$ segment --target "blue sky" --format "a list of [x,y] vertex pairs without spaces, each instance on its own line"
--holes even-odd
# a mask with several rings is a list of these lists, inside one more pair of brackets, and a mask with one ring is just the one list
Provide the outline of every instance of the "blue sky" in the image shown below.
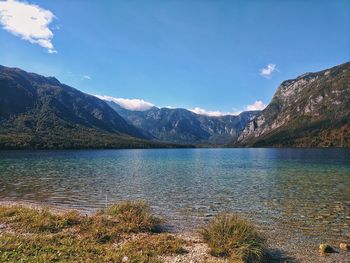
[[91,94],[107,95],[118,98],[142,99],[157,106],[169,106],[193,109],[197,107],[207,111],[234,112],[246,109],[249,105],[261,100],[265,105],[270,101],[277,87],[283,80],[293,78],[306,72],[321,70],[350,60],[350,0],[321,1],[296,0],[274,1],[213,1],[198,0],[102,1],[83,0],[35,1],[20,2],[12,0],[8,3],[0,2],[0,20],[2,24],[0,32],[0,64],[17,67],[44,75],[55,76],[62,82]]

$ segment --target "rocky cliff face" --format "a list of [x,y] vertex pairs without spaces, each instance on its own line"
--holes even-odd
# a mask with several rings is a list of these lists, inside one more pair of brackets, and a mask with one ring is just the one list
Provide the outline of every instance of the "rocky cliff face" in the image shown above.
[[350,63],[346,63],[329,69],[314,73],[307,73],[295,79],[284,81],[278,88],[270,104],[261,113],[257,118],[247,124],[247,126],[240,135],[238,139],[238,144],[249,146],[282,146],[317,147],[350,147]]

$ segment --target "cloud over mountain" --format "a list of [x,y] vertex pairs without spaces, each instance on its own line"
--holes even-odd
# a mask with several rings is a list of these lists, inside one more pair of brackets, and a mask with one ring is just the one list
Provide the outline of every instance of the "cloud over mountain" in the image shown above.
[[143,100],[141,99],[133,99],[117,98],[109,96],[98,95],[94,95],[97,97],[103,100],[112,101],[116,103],[122,107],[129,110],[140,111],[148,110],[154,106],[155,105],[151,103]]
[[255,101],[253,104],[251,104],[246,106],[245,110],[247,111],[251,111],[262,110],[267,106],[260,100]]
[[203,109],[199,107],[195,107],[195,108],[189,110],[197,114],[209,116],[214,116],[219,117],[217,116],[233,115],[237,115],[241,112],[229,112],[213,111]]
[[[123,108],[128,110],[137,111],[144,111],[156,106],[152,103],[146,101],[142,99],[136,99],[116,98],[111,96],[99,95],[93,95],[99,98],[106,101],[111,101],[116,103]],[[206,116],[217,117],[229,115],[234,115],[232,116],[238,115],[244,111],[252,111],[263,110],[266,106],[261,100],[257,100],[252,104],[247,105],[244,109],[240,110],[234,110],[230,112],[226,111],[211,110],[207,110],[200,107],[196,107],[188,110],[197,114]],[[163,108],[176,109],[177,107],[170,106],[166,106]]]
[[238,110],[230,112],[214,111],[206,110],[202,108],[198,107],[192,108],[194,109],[188,109],[191,111],[197,114],[209,116],[216,116],[216,117],[228,115],[238,115],[244,111],[252,111],[263,110],[266,106],[262,101],[258,100],[253,103],[253,104],[248,105],[243,109],[245,110],[238,111]]

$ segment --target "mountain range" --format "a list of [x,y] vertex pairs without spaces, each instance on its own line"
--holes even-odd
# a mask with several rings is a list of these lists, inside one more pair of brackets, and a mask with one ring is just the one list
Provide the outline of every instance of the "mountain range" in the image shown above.
[[294,79],[285,81],[279,86],[270,103],[263,111],[247,111],[236,116],[230,115],[216,117],[197,114],[185,109],[160,108],[154,107],[144,111],[130,111],[111,101],[105,101],[61,83],[55,77],[46,77],[19,69],[0,66],[0,149],[26,149],[31,148],[42,149],[91,148],[125,148],[199,146],[264,147],[350,147],[350,62],[315,73],[307,73]]
[[186,109],[178,108],[162,108],[152,107],[151,109],[143,111],[132,111],[123,108],[113,101],[107,101],[108,104],[131,124],[143,131],[147,132],[155,139],[160,141],[176,143],[211,145],[220,145],[227,144],[238,139],[238,137],[246,126],[248,122],[258,116],[259,111],[250,111],[244,112],[236,116],[230,115],[216,117],[212,116],[200,115]]

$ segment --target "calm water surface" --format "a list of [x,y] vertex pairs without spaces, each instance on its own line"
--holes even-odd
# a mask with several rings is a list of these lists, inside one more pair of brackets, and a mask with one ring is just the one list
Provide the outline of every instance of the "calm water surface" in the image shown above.
[[272,224],[276,222],[308,231],[316,231],[335,236],[349,236],[350,222],[350,150],[332,149],[156,149],[152,150],[98,150],[76,151],[0,151],[0,201],[27,201],[80,209],[86,211],[104,207],[108,203],[129,199],[145,199],[151,204],[155,211],[169,219],[170,224],[187,228],[200,224],[215,214],[224,211],[234,211],[253,218],[260,223]]

